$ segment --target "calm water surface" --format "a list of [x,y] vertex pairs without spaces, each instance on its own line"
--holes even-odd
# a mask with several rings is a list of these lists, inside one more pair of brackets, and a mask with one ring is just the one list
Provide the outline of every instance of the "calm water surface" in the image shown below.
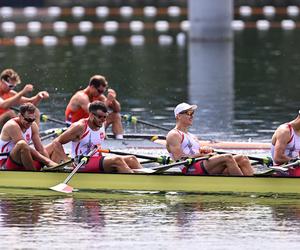
[[[298,47],[300,37],[299,32],[284,32],[277,30],[262,32],[249,30],[235,34],[234,43],[195,44],[188,47],[169,46],[163,47],[153,44],[135,47],[125,44],[109,47],[89,45],[82,48],[66,47],[45,48],[41,46],[31,46],[26,48],[0,47],[1,68],[13,67],[21,74],[24,83],[34,82],[36,91],[45,89],[50,92],[51,98],[39,106],[44,113],[62,120],[66,103],[74,92],[81,87],[85,87],[90,76],[99,73],[107,76],[110,86],[117,90],[119,99],[122,103],[123,113],[132,113],[145,120],[169,127],[174,126],[173,108],[178,102],[187,101],[198,104],[199,108],[194,122],[193,131],[207,138],[219,139],[268,141],[274,129],[281,123],[293,119],[297,114],[299,107],[300,54]],[[287,199],[221,196],[212,196],[124,194],[78,194],[72,197],[56,196],[51,193],[18,193],[2,190],[0,197],[0,227],[1,249],[138,249],[266,249],[299,249],[300,238],[300,205],[298,199]],[[165,133],[149,127],[126,125],[126,132]],[[41,130],[58,125],[49,122],[41,125]]]
[[[205,137],[216,139],[240,139],[269,140],[273,131],[280,123],[293,119],[297,113],[300,105],[298,96],[299,88],[298,80],[300,76],[299,69],[300,54],[297,46],[300,36],[297,32],[284,32],[280,30],[272,30],[268,32],[259,32],[254,29],[235,34],[234,43],[208,43],[192,45],[187,47],[171,46],[159,46],[155,44],[134,47],[127,44],[121,44],[114,46],[104,46],[90,45],[83,47],[62,46],[51,48],[46,48],[42,46],[30,46],[25,48],[5,47],[0,48],[1,68],[12,67],[16,69],[22,77],[24,83],[33,82],[37,90],[47,89],[50,93],[52,98],[42,104],[41,108],[43,112],[56,118],[63,119],[65,106],[71,95],[80,87],[85,87],[90,76],[99,73],[107,76],[110,86],[117,90],[119,99],[122,103],[123,113],[130,113],[136,115],[142,119],[170,127],[174,126],[173,110],[177,103],[187,101],[200,105],[194,124],[193,131]],[[146,132],[165,132],[154,130],[148,127],[137,127]],[[127,132],[133,130],[132,126],[128,126]],[[52,124],[45,124],[46,127],[55,126]]]
[[78,194],[73,197],[55,196],[50,192],[45,193],[33,191],[33,194],[14,191],[0,190],[0,237],[5,240],[1,240],[1,249],[116,249],[187,249],[259,249],[298,249],[300,241],[300,204],[298,199],[255,198],[223,196],[187,195],[189,196],[171,194],[158,195],[152,194],[112,194],[107,193],[87,194]]

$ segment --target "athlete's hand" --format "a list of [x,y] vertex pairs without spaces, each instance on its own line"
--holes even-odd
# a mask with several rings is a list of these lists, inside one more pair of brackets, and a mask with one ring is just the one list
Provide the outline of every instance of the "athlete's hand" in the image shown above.
[[40,91],[38,94],[38,96],[42,99],[49,98],[49,93],[46,91]]
[[117,98],[115,97],[117,96],[115,90],[111,89],[108,89],[107,98],[107,99],[111,101]]
[[201,154],[210,154],[214,152],[214,151],[211,147],[205,146],[204,147],[200,147],[199,152]]
[[26,94],[33,91],[33,85],[31,84],[26,84],[22,90],[23,94]]

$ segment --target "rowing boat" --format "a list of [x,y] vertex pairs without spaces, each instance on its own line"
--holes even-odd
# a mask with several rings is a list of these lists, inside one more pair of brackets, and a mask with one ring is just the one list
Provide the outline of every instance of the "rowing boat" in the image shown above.
[[[225,194],[248,194],[269,195],[273,194],[284,195],[295,195],[300,196],[300,178],[294,177],[264,177],[260,176],[252,177],[198,176],[185,176],[177,173],[167,173],[156,175],[142,173],[136,174],[114,174],[92,173],[77,173],[70,182],[73,187],[82,191],[148,191],[171,192]],[[0,171],[0,188],[20,188],[44,190],[61,182],[67,177],[68,173],[54,172],[13,171]]]

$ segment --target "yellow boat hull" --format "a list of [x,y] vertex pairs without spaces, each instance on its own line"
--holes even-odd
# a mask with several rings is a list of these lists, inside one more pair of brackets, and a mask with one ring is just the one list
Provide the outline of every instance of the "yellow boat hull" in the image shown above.
[[[233,193],[239,194],[244,193],[267,194],[292,195],[300,195],[300,178],[294,177],[235,177],[213,176],[189,176],[166,174],[161,175],[141,174],[117,174],[77,173],[68,184],[81,191],[149,191],[172,192],[203,193],[218,193],[222,194]],[[48,189],[51,187],[63,182],[69,173],[45,172],[17,171],[0,171],[0,188],[18,188],[41,189]]]

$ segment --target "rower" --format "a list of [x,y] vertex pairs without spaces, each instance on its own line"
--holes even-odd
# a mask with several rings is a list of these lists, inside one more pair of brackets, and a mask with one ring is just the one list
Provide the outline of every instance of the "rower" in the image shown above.
[[[25,103],[20,106],[20,111],[18,116],[7,121],[3,127],[0,136],[0,153],[4,155],[0,157],[0,165],[2,169],[11,170],[35,170],[39,171],[43,164],[49,167],[53,167],[57,165],[56,163],[49,159],[48,154],[41,142],[39,135],[39,129],[35,121],[36,119],[36,108],[33,104],[29,103]],[[29,146],[29,144],[32,140],[34,148]],[[3,154],[7,153],[7,155]]]
[[123,135],[124,133],[120,114],[121,108],[120,104],[116,98],[116,91],[110,88],[107,90],[107,94],[105,97],[104,93],[108,86],[108,84],[104,76],[100,75],[95,75],[90,78],[88,86],[83,90],[76,92],[71,98],[67,106],[65,113],[66,122],[70,124],[75,122],[83,118],[87,118],[89,115],[88,107],[91,102],[97,100],[104,102],[107,107],[111,110],[105,122],[105,128],[112,124],[112,131],[114,134],[116,139],[123,139]]
[[[72,158],[79,158],[86,155],[97,145],[101,145],[105,138],[105,130],[104,125],[108,115],[108,111],[106,105],[100,101],[94,101],[89,105],[88,112],[88,118],[84,118],[72,124],[65,132],[55,139],[52,143],[47,146],[47,149],[50,154],[51,159],[56,162],[65,161],[67,160],[67,156],[65,155],[63,145],[72,142],[72,150],[71,154]],[[129,156],[102,156],[98,151],[94,156],[89,159],[88,163],[84,165],[84,167],[79,169],[79,172],[104,172],[133,173],[135,169],[141,169],[142,167],[135,156],[127,155]],[[64,157],[62,158],[61,156],[63,151]]]
[[[176,125],[167,135],[166,140],[166,146],[169,153],[173,160],[181,160],[185,158],[194,158],[201,157],[205,155],[213,153],[213,149],[209,147],[201,147],[199,140],[192,134],[188,132],[189,127],[192,126],[195,110],[197,109],[197,105],[192,105],[185,103],[179,103],[174,110]],[[182,166],[181,171],[187,175],[224,175],[247,176],[252,176],[254,172],[249,160],[246,156],[239,155],[223,154],[221,155],[213,155],[207,160],[199,161],[190,166]]]
[[[18,106],[23,103],[28,102],[33,103],[35,106],[39,104],[40,101],[49,97],[49,93],[45,91],[41,91],[36,95],[30,98],[25,97],[25,95],[33,91],[33,84],[26,84],[23,89],[19,93],[13,90],[21,81],[19,75],[12,69],[6,69],[1,72],[0,77],[0,128],[2,128],[5,123],[10,119],[17,116],[13,110],[9,109],[14,106]],[[36,108],[36,112],[37,118],[36,123],[39,124],[39,112]]]
[[[289,122],[280,125],[275,131],[272,137],[271,152],[272,158],[275,165],[279,165],[299,160],[300,150],[300,111],[299,109],[297,117],[293,120]],[[300,167],[294,167],[289,169],[289,176],[300,176]]]

